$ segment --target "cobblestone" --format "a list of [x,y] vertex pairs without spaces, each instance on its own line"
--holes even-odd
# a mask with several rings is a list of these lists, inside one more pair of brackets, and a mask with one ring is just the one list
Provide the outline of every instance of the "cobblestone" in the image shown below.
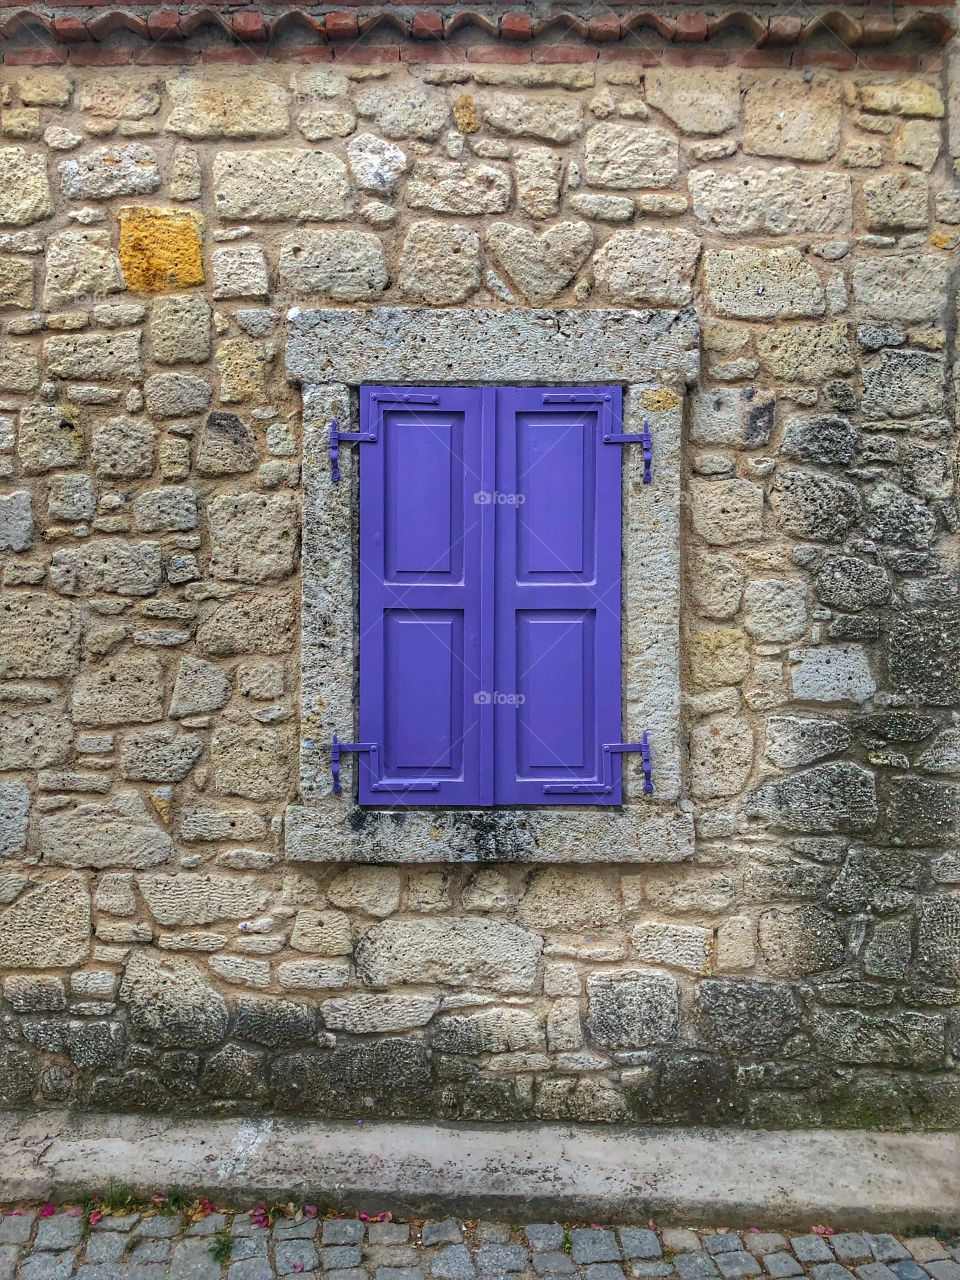
[[63,1210],[40,1218],[29,1209],[0,1212],[0,1280],[289,1280],[569,1280],[831,1280],[960,1280],[960,1245],[927,1234],[902,1239],[890,1233],[835,1232],[821,1227],[792,1238],[774,1230],[702,1230],[632,1226],[607,1227],[543,1222],[523,1225],[455,1220],[368,1223],[352,1218],[318,1220],[309,1214],[264,1225],[260,1214],[216,1210],[191,1223],[188,1215],[111,1213],[88,1225],[80,1211]]

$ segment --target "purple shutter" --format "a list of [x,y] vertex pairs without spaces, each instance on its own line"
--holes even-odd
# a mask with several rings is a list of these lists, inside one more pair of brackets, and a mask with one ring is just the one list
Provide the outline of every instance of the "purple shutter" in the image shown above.
[[603,432],[620,431],[622,396],[619,387],[573,389],[525,388],[498,391],[495,614],[494,797],[495,804],[620,804],[621,796],[620,756],[613,753],[605,771],[602,746],[620,742],[621,446],[602,443]]
[[359,801],[367,805],[479,805],[492,803],[487,762],[492,758],[492,706],[479,695],[492,686],[492,599],[481,590],[484,576],[491,573],[493,506],[476,501],[476,495],[491,486],[484,474],[492,471],[494,393],[466,388],[362,387],[359,426],[377,438],[360,446],[360,739],[377,747],[359,755]]

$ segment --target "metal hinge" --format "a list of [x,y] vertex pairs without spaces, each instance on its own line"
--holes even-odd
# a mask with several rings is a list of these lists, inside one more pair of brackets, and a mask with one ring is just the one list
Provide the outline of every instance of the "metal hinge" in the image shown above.
[[569,794],[602,795],[612,794],[613,789],[612,760],[613,754],[640,753],[643,776],[643,794],[653,795],[652,767],[648,733],[644,731],[639,743],[627,743],[603,744],[601,750],[601,774],[603,781],[599,783],[563,783],[545,784],[543,789],[546,794]]
[[653,459],[652,444],[652,437],[648,421],[644,419],[642,432],[638,433],[604,433],[603,438],[604,443],[641,443],[643,451],[643,484],[650,484],[652,480],[652,463]]
[[[378,416],[372,430],[367,432],[349,432],[341,430],[336,419],[330,422],[329,450],[331,465],[331,479],[334,484],[340,483],[341,475],[339,464],[339,444],[344,443],[376,443],[379,438],[377,428]],[[404,393],[376,392],[371,395],[371,401],[408,405],[427,404],[435,405],[439,403],[439,396],[420,393]]]
[[[343,752],[368,753],[371,757],[370,765],[373,776],[378,775],[379,743],[342,743],[334,733],[330,746],[332,785],[333,794],[342,795],[342,786],[340,780],[341,765],[339,760]],[[397,793],[413,791],[436,791],[440,789],[439,782],[416,782],[395,784],[375,781],[371,786],[371,791]]]

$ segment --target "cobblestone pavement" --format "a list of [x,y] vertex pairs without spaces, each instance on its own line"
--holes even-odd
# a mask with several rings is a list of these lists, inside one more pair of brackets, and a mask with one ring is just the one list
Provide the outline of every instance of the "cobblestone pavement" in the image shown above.
[[250,1212],[222,1212],[205,1208],[178,1213],[39,1208],[5,1210],[0,1217],[0,1280],[231,1280],[268,1280],[295,1275],[305,1280],[518,1280],[555,1277],[573,1280],[641,1280],[645,1277],[669,1277],[673,1280],[784,1280],[802,1276],[825,1280],[960,1280],[960,1241],[928,1235],[903,1237],[815,1228],[800,1234],[752,1229],[741,1232],[679,1228],[573,1226],[551,1223],[514,1226],[488,1222],[430,1221],[410,1223],[315,1217],[310,1208],[290,1210],[292,1217],[274,1217],[261,1207]]

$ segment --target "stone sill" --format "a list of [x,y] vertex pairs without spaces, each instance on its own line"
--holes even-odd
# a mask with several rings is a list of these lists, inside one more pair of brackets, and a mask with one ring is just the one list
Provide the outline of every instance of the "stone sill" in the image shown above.
[[[626,805],[621,809],[578,809],[568,806],[556,809],[371,810],[359,808],[346,801],[329,801],[320,806],[288,806],[285,815],[285,856],[293,861],[387,864],[514,862],[543,864],[610,863],[672,863],[692,858],[694,850],[693,815],[680,808],[658,808],[652,805]],[[349,847],[343,842],[349,830]]]

